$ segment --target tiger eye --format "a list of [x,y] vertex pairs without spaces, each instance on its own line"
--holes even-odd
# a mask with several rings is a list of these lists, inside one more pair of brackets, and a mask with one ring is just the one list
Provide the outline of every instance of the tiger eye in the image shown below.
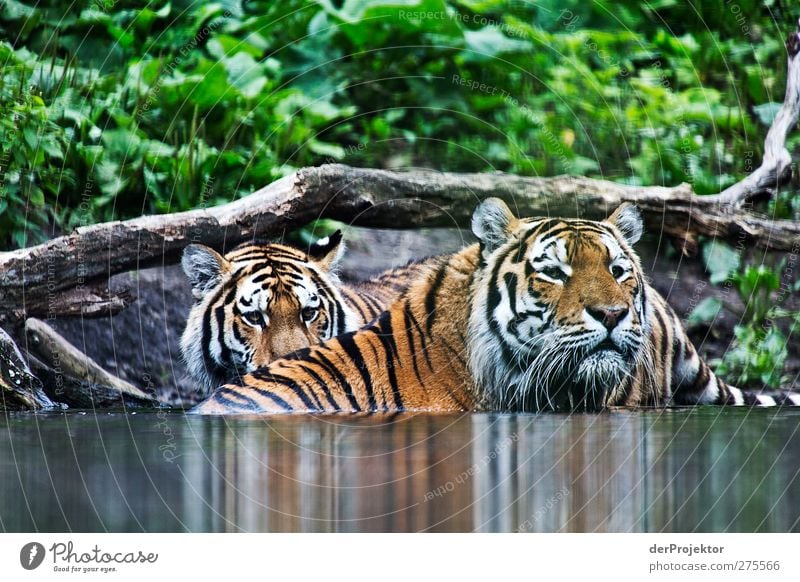
[[319,311],[317,307],[312,307],[308,306],[301,309],[301,317],[305,323],[309,323],[313,321],[316,317]]
[[540,271],[540,273],[552,279],[560,281],[566,281],[567,277],[566,273],[560,268],[555,266],[551,266],[545,268]]
[[253,326],[258,327],[265,327],[266,323],[265,319],[261,311],[252,311],[241,314],[244,320],[248,323]]

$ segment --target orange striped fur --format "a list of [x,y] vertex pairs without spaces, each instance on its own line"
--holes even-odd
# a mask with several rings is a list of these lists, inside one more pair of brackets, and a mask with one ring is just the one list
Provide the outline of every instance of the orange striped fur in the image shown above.
[[193,411],[212,414],[423,410],[432,411],[545,411],[597,410],[612,406],[656,406],[672,404],[800,404],[800,395],[788,392],[762,395],[736,389],[719,379],[699,357],[673,311],[644,278],[638,258],[632,247],[643,231],[638,209],[624,204],[606,221],[547,218],[516,219],[504,203],[491,198],[480,205],[473,216],[473,230],[480,242],[438,262],[430,271],[421,273],[411,287],[372,323],[361,329],[293,353],[243,377],[240,382],[221,386]]
[[190,312],[181,343],[182,353],[190,374],[208,390],[265,366],[278,357],[359,328],[373,319],[404,291],[415,276],[426,269],[425,261],[386,271],[370,281],[353,284],[342,284],[334,269],[344,249],[339,231],[309,246],[308,252],[282,244],[243,244],[223,256],[203,245],[191,245],[184,251],[183,266],[192,284],[195,303]]

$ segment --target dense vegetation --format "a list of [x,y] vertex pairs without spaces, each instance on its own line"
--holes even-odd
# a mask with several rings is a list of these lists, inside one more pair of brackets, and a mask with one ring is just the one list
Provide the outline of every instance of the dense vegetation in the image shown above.
[[[0,0],[0,243],[3,247],[31,245],[59,230],[93,222],[212,205],[245,194],[298,167],[333,161],[375,167],[427,165],[444,170],[477,171],[501,170],[527,175],[578,174],[646,185],[690,182],[698,193],[716,192],[744,176],[760,162],[764,131],[783,96],[785,73],[783,40],[800,14],[800,6],[777,0],[538,1],[442,0],[290,0],[153,1],[101,0],[71,2]],[[798,215],[797,199],[786,193],[770,207],[781,216]],[[745,373],[745,381],[777,384],[774,375]],[[738,264],[725,277],[747,277],[746,267]],[[755,332],[757,352],[765,343],[765,332]],[[758,328],[752,317],[741,325]]]

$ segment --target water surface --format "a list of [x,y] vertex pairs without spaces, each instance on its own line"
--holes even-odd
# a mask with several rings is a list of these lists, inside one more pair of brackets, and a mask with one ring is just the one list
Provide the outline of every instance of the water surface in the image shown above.
[[547,532],[562,531],[800,531],[800,410],[702,408],[689,410],[619,411],[596,415],[510,415],[494,414],[229,418],[186,417],[181,413],[74,412],[59,414],[11,414],[0,418],[0,531],[522,531]]

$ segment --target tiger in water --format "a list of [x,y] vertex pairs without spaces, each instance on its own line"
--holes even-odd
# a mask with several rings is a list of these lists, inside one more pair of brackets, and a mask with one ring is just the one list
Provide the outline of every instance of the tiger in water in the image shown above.
[[480,242],[439,260],[434,268],[426,271],[377,319],[360,330],[340,335],[322,344],[296,351],[217,389],[192,411],[209,414],[427,410],[432,411],[593,411],[616,406],[626,407],[703,404],[800,405],[800,394],[787,391],[766,395],[730,387],[712,372],[691,343],[675,313],[646,280],[633,247],[643,233],[643,222],[637,207],[624,203],[605,221],[551,218],[517,219],[502,201],[490,198],[479,205],[472,218],[472,229]]
[[223,256],[207,246],[196,244],[187,245],[182,258],[182,266],[191,284],[194,300],[181,341],[181,351],[189,373],[207,391],[266,365],[278,357],[359,328],[372,320],[406,289],[415,276],[425,272],[434,263],[424,260],[384,272],[369,281],[355,284],[342,284],[336,273],[336,266],[344,251],[341,231],[336,232],[310,245],[307,251],[283,244],[242,244]]

